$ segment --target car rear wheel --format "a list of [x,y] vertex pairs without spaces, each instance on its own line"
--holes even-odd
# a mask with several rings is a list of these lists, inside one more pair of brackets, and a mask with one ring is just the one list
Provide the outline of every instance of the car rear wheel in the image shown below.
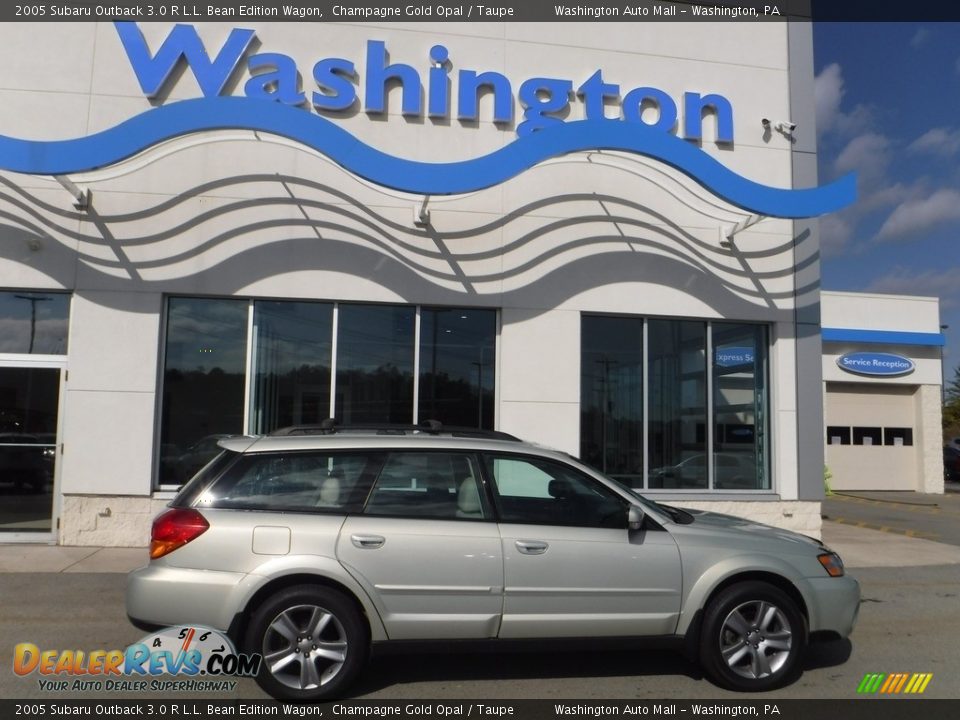
[[719,686],[741,691],[762,691],[779,687],[792,681],[800,671],[800,659],[806,645],[806,622],[796,604],[786,593],[767,583],[751,581],[730,586],[718,594],[707,607],[701,637],[701,662],[706,675]]
[[323,586],[297,586],[277,593],[257,609],[250,622],[246,645],[249,651],[261,654],[263,659],[256,682],[274,698],[309,701],[340,696],[362,669],[369,651],[369,634],[365,623],[352,601],[341,593]]

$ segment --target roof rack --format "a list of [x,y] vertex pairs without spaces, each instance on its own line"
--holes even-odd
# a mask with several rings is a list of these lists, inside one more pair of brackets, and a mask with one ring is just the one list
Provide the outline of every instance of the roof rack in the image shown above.
[[405,435],[410,434],[449,435],[455,437],[490,439],[521,442],[519,438],[504,432],[457,426],[446,427],[437,420],[425,420],[417,424],[364,423],[340,425],[334,418],[327,418],[318,424],[295,425],[281,428],[269,433],[270,436],[332,435],[344,432],[366,432],[381,435]]

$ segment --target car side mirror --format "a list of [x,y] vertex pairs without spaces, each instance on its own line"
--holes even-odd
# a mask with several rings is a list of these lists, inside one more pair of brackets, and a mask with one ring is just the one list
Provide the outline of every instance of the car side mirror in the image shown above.
[[628,529],[631,531],[636,531],[642,529],[645,517],[645,513],[642,507],[635,505],[631,505],[628,510]]

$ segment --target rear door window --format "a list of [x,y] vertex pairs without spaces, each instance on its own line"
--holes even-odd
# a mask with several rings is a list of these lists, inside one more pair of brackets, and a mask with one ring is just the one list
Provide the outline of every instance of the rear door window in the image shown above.
[[395,452],[390,454],[372,490],[365,511],[368,515],[404,516],[440,519],[491,520],[492,514],[483,493],[477,461],[473,455],[462,453],[428,452]]

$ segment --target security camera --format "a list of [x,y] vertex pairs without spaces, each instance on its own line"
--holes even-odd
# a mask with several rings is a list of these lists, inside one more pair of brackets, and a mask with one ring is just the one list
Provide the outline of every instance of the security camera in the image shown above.
[[761,123],[763,127],[767,128],[770,126],[771,122],[770,120],[766,118],[761,118]]
[[797,127],[796,123],[789,121],[778,121],[774,126],[776,130],[783,133],[788,134],[792,133]]

